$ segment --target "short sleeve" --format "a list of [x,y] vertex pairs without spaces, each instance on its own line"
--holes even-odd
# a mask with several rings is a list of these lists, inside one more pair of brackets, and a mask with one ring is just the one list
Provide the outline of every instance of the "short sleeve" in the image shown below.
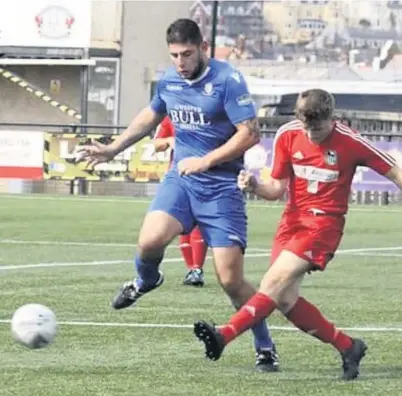
[[162,99],[161,94],[161,90],[163,86],[163,80],[160,80],[157,84],[156,90],[150,104],[151,107],[156,113],[161,114],[165,114],[167,113],[166,104],[164,100]]
[[357,157],[357,165],[364,166],[372,169],[381,175],[385,175],[395,164],[395,160],[388,154],[381,150],[377,148],[369,141],[360,135],[354,135],[354,151]]
[[245,80],[243,76],[240,72],[234,70],[226,79],[224,101],[224,108],[227,115],[232,124],[235,125],[247,120],[256,118],[256,111],[255,106],[250,94]]
[[274,139],[273,146],[273,158],[271,168],[271,177],[278,180],[282,179],[286,179],[290,177],[292,172],[291,158],[289,152],[288,145],[286,141],[286,134],[282,132],[278,132]]
[[173,137],[174,135],[174,127],[169,117],[165,117],[158,127],[157,129],[154,137],[155,139],[160,138],[166,138]]

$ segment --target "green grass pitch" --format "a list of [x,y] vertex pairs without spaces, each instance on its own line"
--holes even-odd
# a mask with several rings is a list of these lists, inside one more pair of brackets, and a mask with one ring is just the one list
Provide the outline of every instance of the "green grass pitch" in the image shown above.
[[[339,326],[348,328],[351,335],[364,338],[369,347],[358,381],[350,383],[340,382],[341,366],[340,357],[331,347],[297,331],[277,313],[270,320],[281,358],[281,372],[268,374],[256,373],[254,369],[254,355],[250,333],[245,334],[230,345],[217,363],[205,360],[202,346],[193,336],[191,324],[199,318],[223,322],[232,314],[232,308],[216,282],[210,258],[206,264],[206,286],[201,289],[185,288],[181,283],[186,272],[177,247],[171,246],[163,267],[166,277],[164,286],[140,300],[137,307],[118,312],[110,309],[110,301],[121,283],[132,276],[134,247],[147,202],[132,199],[51,197],[39,196],[0,196],[0,396],[39,396],[138,396],[198,395],[213,396],[290,396],[399,395],[402,387],[402,264],[402,210],[394,207],[353,206],[349,214],[345,236],[339,253],[325,272],[307,276],[302,289],[303,294],[315,303]],[[61,323],[56,340],[48,349],[32,351],[14,343],[11,337],[9,321],[16,308],[30,302],[42,303],[53,309]],[[272,238],[282,207],[249,203],[249,247],[246,260],[246,275],[256,286],[266,270]]]

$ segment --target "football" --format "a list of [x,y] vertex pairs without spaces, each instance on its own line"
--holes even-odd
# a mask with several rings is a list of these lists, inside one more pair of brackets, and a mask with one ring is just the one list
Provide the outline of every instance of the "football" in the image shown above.
[[54,339],[57,332],[57,321],[54,312],[46,306],[39,304],[26,304],[17,309],[13,315],[11,323],[11,329],[14,340],[23,345],[31,349],[37,349],[47,347]]

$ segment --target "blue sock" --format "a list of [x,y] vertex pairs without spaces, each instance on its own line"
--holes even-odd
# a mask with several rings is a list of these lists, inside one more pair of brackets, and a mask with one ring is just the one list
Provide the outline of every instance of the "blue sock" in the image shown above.
[[161,263],[163,256],[157,258],[153,257],[148,257],[150,258],[143,259],[136,253],[135,260],[135,264],[138,276],[137,281],[137,285],[140,289],[145,288],[143,289],[151,288],[155,285],[159,278],[159,264]]
[[265,320],[263,320],[257,324],[252,328],[251,329],[254,335],[254,341],[255,349],[257,350],[272,349],[273,347],[273,341],[270,335],[270,333],[267,325]]

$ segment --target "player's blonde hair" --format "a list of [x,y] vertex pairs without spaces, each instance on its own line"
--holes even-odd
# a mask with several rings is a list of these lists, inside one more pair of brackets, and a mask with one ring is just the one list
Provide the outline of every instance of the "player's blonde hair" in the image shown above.
[[335,100],[332,94],[322,89],[310,89],[300,93],[296,103],[295,112],[296,118],[297,118],[304,123],[309,124],[311,123],[329,120],[333,117],[335,106]]

